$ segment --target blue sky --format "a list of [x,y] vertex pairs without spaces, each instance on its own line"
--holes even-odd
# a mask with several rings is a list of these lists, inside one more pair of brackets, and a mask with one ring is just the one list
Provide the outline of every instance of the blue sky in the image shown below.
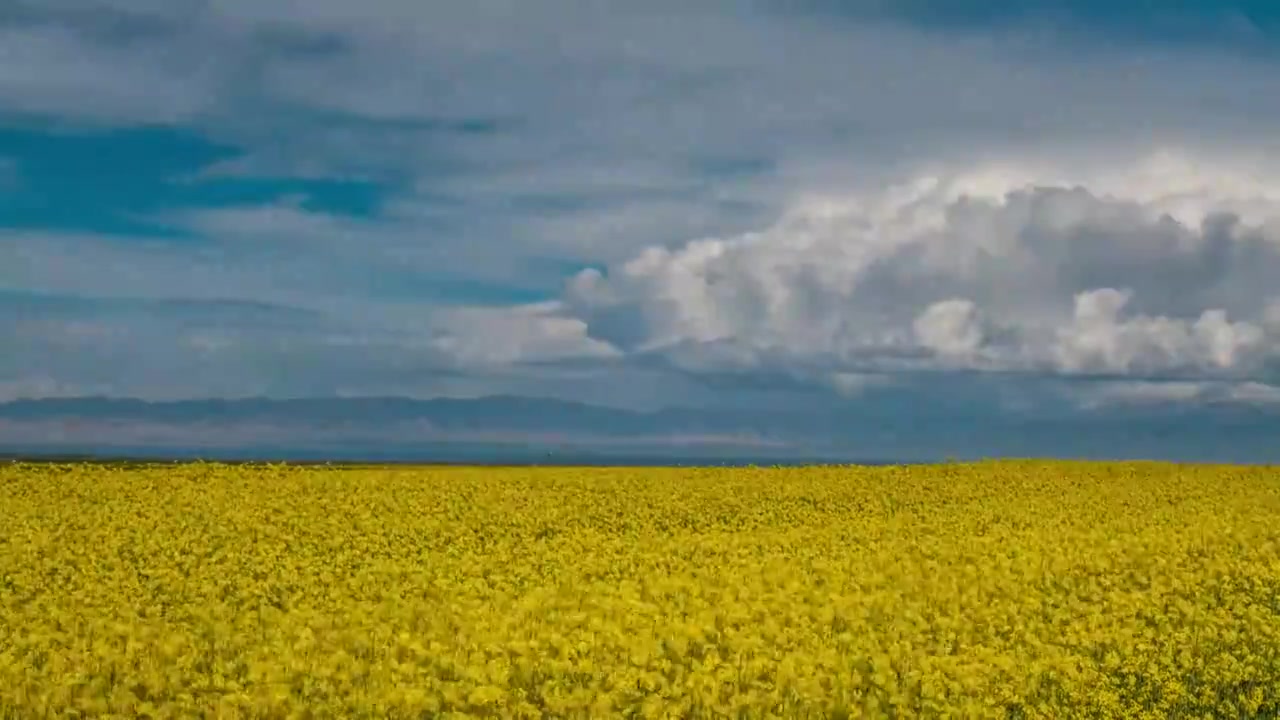
[[817,394],[854,404],[872,388],[917,389],[922,403],[977,375],[992,394],[962,393],[975,421],[1046,402],[1101,411],[1141,404],[1280,403],[1280,11],[1271,3],[1181,3],[1176,7],[1059,0],[1018,4],[916,1],[644,3],[366,0],[15,0],[0,9],[0,337],[0,399],[91,394],[149,398],[334,395],[474,396],[495,393],[546,395],[628,407],[744,405],[760,412],[801,406]]

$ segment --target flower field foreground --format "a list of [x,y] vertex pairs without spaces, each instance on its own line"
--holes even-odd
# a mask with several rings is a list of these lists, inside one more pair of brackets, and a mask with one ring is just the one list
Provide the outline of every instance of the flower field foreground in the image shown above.
[[1001,462],[929,467],[764,469],[316,468],[197,465],[128,469],[18,464],[0,467],[0,717],[628,717],[1276,717],[1280,712],[1280,469],[1168,465]]

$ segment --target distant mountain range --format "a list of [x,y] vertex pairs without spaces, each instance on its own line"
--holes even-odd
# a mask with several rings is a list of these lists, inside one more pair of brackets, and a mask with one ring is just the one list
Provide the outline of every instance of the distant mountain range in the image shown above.
[[749,423],[734,423],[732,415],[710,411],[684,410],[647,413],[541,398],[498,396],[472,399],[342,398],[280,399],[206,399],[163,402],[95,397],[19,400],[0,404],[0,453],[184,454],[257,457],[402,457],[408,459],[473,459],[489,457],[544,457],[558,453],[576,456],[586,454],[664,456],[778,455],[791,447],[791,443],[767,437]]
[[280,399],[211,399],[164,402],[94,397],[18,400],[0,404],[0,453],[21,455],[69,453],[264,458],[389,459],[455,461],[617,458],[687,460],[921,461],[998,456],[1125,457],[1280,463],[1280,413],[1264,407],[1236,406],[1186,407],[1174,405],[1095,412],[1062,409],[1053,413],[974,415],[963,408],[895,402],[892,396],[799,409],[746,412],[741,410],[680,408],[644,412],[543,398],[495,396],[470,399],[344,398]]

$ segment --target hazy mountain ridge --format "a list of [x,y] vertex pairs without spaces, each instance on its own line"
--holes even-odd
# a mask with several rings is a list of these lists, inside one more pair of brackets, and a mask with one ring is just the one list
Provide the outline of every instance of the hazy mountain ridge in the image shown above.
[[[162,401],[98,397],[30,399],[0,403],[0,450],[49,452],[125,447],[140,449],[306,449],[311,452],[423,454],[442,457],[461,452],[482,456],[489,450],[517,447],[527,451],[642,451],[675,456],[710,452],[915,460],[1031,454],[1046,438],[1066,456],[1162,457],[1172,445],[1182,453],[1178,458],[1280,463],[1280,413],[1268,406],[1156,404],[1097,412],[1062,407],[1035,413],[1006,413],[967,423],[955,408],[898,402],[890,395],[810,408],[752,412],[734,409],[670,408],[648,412],[536,397],[493,396],[470,399],[419,399],[388,397],[275,399],[259,398]],[[1229,431],[1238,450],[1227,458],[1214,439]]]
[[785,444],[756,434],[748,427],[731,426],[715,413],[661,411],[648,413],[549,399],[503,396],[472,399],[344,398],[262,399],[206,399],[153,402],[135,399],[93,397],[20,400],[0,404],[0,450],[37,452],[95,450],[127,447],[135,450],[183,448],[260,451],[264,448],[315,451],[323,448],[376,455],[385,452],[444,455],[462,451],[483,455],[486,448],[606,449],[627,450],[770,449]]

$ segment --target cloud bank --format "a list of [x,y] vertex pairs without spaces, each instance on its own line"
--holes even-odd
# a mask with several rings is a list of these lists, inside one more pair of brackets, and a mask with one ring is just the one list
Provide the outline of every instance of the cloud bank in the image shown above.
[[1127,167],[1077,177],[1010,165],[926,174],[879,191],[800,199],[772,226],[736,237],[699,239],[677,248],[652,247],[604,271],[584,270],[567,283],[565,312],[586,322],[589,334],[633,353],[657,353],[692,368],[745,370],[773,365],[841,372],[949,370],[1154,378],[1274,380],[1280,338],[1280,184],[1228,166],[1212,167],[1167,152]]

